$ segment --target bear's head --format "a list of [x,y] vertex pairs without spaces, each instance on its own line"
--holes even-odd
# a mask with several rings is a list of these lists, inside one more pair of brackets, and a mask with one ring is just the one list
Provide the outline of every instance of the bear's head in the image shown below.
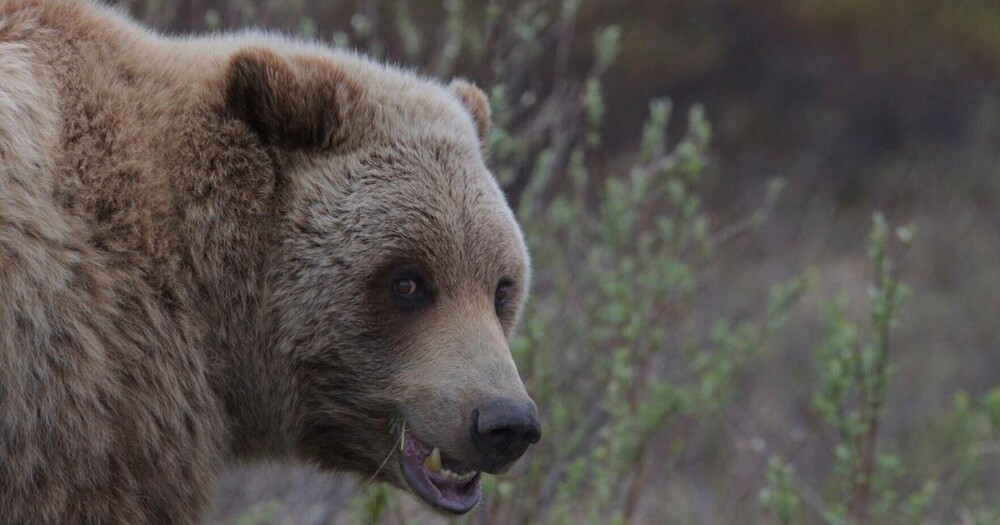
[[286,53],[252,47],[233,54],[226,70],[226,110],[249,127],[275,158],[278,246],[270,256],[268,310],[274,328],[272,347],[291,362],[297,393],[291,432],[297,454],[326,468],[353,471],[407,488],[437,509],[463,514],[478,502],[480,472],[501,473],[541,437],[536,407],[526,392],[507,346],[529,287],[529,262],[522,236],[504,196],[484,162],[481,145],[490,129],[490,112],[483,92],[460,79],[445,86],[350,55],[322,51]]

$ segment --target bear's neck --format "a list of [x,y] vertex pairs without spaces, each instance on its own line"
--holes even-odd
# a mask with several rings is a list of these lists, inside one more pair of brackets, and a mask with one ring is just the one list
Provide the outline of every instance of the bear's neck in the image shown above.
[[206,293],[201,314],[205,328],[203,340],[210,364],[209,368],[210,384],[225,408],[231,456],[245,460],[284,458],[293,454],[294,437],[292,430],[297,412],[297,393],[290,363],[286,356],[280,355],[273,341],[273,316],[268,314],[267,306],[268,288],[264,282],[267,272],[267,254],[258,253],[246,258],[243,264],[228,268],[246,277],[247,281],[236,283],[227,278],[204,279],[214,291]]

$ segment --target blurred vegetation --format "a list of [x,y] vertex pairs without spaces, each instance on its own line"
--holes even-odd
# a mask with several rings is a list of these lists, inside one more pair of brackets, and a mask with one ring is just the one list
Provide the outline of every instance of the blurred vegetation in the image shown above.
[[[1000,265],[1000,4],[989,0],[781,0],[487,1],[121,0],[135,16],[172,33],[215,31],[259,25],[362,50],[380,59],[410,65],[445,80],[456,74],[473,79],[489,93],[496,123],[490,140],[491,164],[521,221],[533,254],[536,277],[532,300],[512,349],[545,420],[545,438],[508,476],[486,480],[482,507],[459,523],[1000,523],[1000,340],[1000,281],[994,273]],[[427,523],[441,520],[395,490],[274,467],[235,473],[223,481],[216,515],[219,522],[336,523]]]

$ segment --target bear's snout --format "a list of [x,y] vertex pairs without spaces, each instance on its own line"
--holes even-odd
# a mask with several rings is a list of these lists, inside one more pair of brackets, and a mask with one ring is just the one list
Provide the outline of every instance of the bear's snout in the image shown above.
[[519,402],[509,398],[501,398],[492,401],[472,411],[470,419],[471,423],[471,441],[480,458],[481,469],[490,473],[501,473],[506,467],[523,455],[529,446],[538,442],[541,436],[541,427],[534,402]]

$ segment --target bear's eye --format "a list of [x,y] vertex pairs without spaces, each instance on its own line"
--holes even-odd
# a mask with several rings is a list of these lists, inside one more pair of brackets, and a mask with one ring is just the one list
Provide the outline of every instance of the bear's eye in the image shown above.
[[415,279],[409,278],[401,278],[394,280],[393,289],[397,296],[407,298],[411,298],[415,296],[419,293],[419,287]]
[[502,280],[498,285],[495,292],[495,308],[498,315],[501,315],[508,301],[511,290],[513,284],[506,280]]
[[423,308],[431,303],[434,295],[427,282],[418,271],[410,269],[403,269],[395,272],[390,280],[389,291],[396,305],[401,311],[410,312]]

